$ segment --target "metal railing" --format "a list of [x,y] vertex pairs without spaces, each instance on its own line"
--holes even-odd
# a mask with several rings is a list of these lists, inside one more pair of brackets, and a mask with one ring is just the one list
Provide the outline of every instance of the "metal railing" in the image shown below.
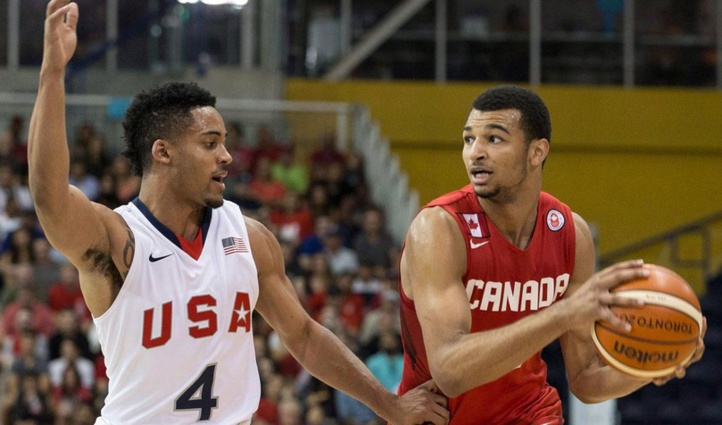
[[[658,256],[657,260],[666,262],[674,269],[690,269],[698,271],[703,279],[707,281],[720,272],[719,268],[722,263],[722,210],[702,218],[657,234],[599,256],[599,267],[605,267],[622,260],[630,258],[641,252],[656,248],[658,249]],[[690,252],[698,255],[689,257]]]

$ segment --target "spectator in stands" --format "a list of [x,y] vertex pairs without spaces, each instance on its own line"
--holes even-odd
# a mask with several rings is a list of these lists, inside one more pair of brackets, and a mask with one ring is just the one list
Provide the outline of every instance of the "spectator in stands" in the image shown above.
[[313,233],[307,237],[302,239],[300,246],[298,248],[299,262],[302,268],[308,268],[308,257],[314,254],[320,253],[324,250],[323,241],[328,230],[334,224],[328,215],[314,215],[315,219]]
[[371,208],[364,213],[361,233],[357,235],[353,246],[359,257],[360,263],[388,268],[392,265],[391,260],[396,247],[390,235],[385,231],[382,211],[377,208]]
[[78,271],[72,264],[66,263],[61,266],[60,274],[61,274],[60,280],[54,283],[51,287],[48,294],[48,306],[55,312],[59,312],[66,309],[70,309],[74,311],[78,318],[83,321],[88,322],[92,319],[89,311],[85,304],[80,287]]
[[398,294],[390,291],[382,292],[381,305],[365,314],[359,335],[359,341],[361,349],[360,354],[366,357],[378,351],[381,332],[390,331],[400,335],[400,320],[398,312]]
[[366,359],[366,364],[377,379],[390,391],[396,393],[398,386],[401,381],[403,370],[403,355],[401,350],[400,339],[399,335],[391,330],[383,330],[379,337],[379,352],[373,354]]
[[99,192],[96,201],[98,203],[106,206],[111,209],[114,209],[123,204],[118,197],[118,192],[115,179],[109,171],[105,171],[100,177],[99,184]]
[[257,128],[256,135],[256,144],[253,155],[252,169],[252,174],[255,175],[260,161],[265,158],[270,165],[278,161],[284,148],[275,138],[270,128],[266,125],[262,124]]
[[56,321],[56,330],[50,337],[48,342],[49,356],[49,360],[54,360],[61,357],[62,344],[65,339],[69,339],[73,340],[79,352],[79,355],[92,361],[96,358],[91,349],[86,331],[81,328],[81,323],[76,311],[70,308],[66,308],[55,313]]
[[7,236],[8,244],[7,249],[0,254],[0,268],[5,269],[12,265],[23,264],[25,263],[32,264],[35,262],[35,253],[32,246],[33,244],[33,235],[30,229],[25,227],[21,227]]
[[126,157],[118,155],[114,158],[111,164],[111,173],[115,181],[116,195],[122,204],[129,202],[138,195],[140,187],[140,178],[132,174],[130,163]]
[[322,133],[318,140],[318,144],[311,153],[310,158],[310,166],[313,168],[317,168],[325,169],[328,165],[333,163],[344,164],[345,158],[343,154],[338,149],[336,145],[336,139],[334,131],[328,131],[323,133]]
[[280,400],[280,394],[284,379],[280,374],[274,373],[266,378],[262,383],[261,390],[262,390],[262,394],[257,411],[254,413],[253,422],[255,424],[263,422],[263,423],[274,424],[278,423],[278,418],[279,414],[278,407]]
[[309,185],[308,173],[305,164],[301,162],[297,155],[294,145],[292,145],[281,151],[279,159],[271,165],[271,176],[273,180],[281,182],[287,190],[297,194],[305,194]]
[[77,127],[73,147],[73,156],[77,155],[84,156],[86,152],[87,152],[92,140],[98,133],[94,125],[90,122],[86,121]]
[[82,159],[76,157],[70,162],[69,175],[69,183],[79,189],[91,200],[95,201],[98,197],[100,193],[100,182],[99,178],[92,174],[88,173],[86,162]]
[[24,329],[29,329],[38,332],[48,338],[53,333],[55,328],[54,321],[54,315],[51,309],[38,299],[33,290],[32,283],[22,283],[17,289],[17,295],[14,301],[5,306],[0,319],[0,329],[6,338],[11,338],[12,341],[16,341],[20,332]]
[[344,274],[336,277],[333,283],[328,289],[326,299],[326,305],[335,307],[345,331],[350,337],[356,339],[360,329],[364,316],[365,311],[365,306],[363,297],[351,291],[351,283],[352,275],[348,274]]
[[14,169],[12,162],[2,161],[0,164],[0,210],[4,210],[9,200],[14,199],[18,208],[22,211],[32,211],[34,208],[29,188],[23,182],[23,175]]
[[13,392],[8,392],[5,396],[4,415],[5,423],[22,425],[47,424],[53,423],[54,415],[54,411],[52,405],[51,395],[44,389],[40,385],[40,377],[33,372],[28,372],[19,381],[19,388]]
[[39,384],[41,388],[49,389],[49,381],[47,365],[48,357],[47,340],[37,333],[30,329],[23,329],[20,333],[18,344],[19,344],[18,350],[11,363],[7,386],[19,388],[19,382],[27,373],[34,373],[38,376]]
[[358,273],[354,277],[352,283],[352,291],[357,294],[363,297],[365,304],[369,307],[376,307],[380,304],[378,298],[383,286],[383,282],[373,272],[374,266],[367,261],[361,264],[358,269]]
[[271,163],[267,157],[262,157],[257,161],[255,173],[249,184],[249,190],[261,203],[268,206],[272,209],[277,208],[281,205],[286,193],[286,189],[282,183],[271,178]]
[[[47,367],[47,347],[40,346],[48,341],[43,339],[39,339],[37,334],[31,330],[26,329],[20,332],[19,346],[19,350],[13,358],[5,383],[4,393],[6,403],[15,404],[18,399],[18,396],[23,389],[24,379],[29,376],[36,381],[37,390],[42,394],[48,394],[50,389]],[[4,424],[18,423],[12,420],[5,416]],[[12,410],[13,406],[6,405],[2,407]],[[7,415],[12,412],[4,411],[3,414]],[[2,422],[2,416],[0,416],[0,422]]]
[[23,177],[27,176],[27,165],[28,161],[27,152],[27,143],[23,136],[24,122],[23,116],[19,115],[15,115],[11,117],[8,130],[0,136],[0,159],[6,161],[14,167],[14,171]]
[[34,263],[33,263],[35,286],[40,299],[45,302],[47,302],[48,291],[52,285],[60,279],[60,270],[61,266],[52,255],[53,249],[47,239],[43,238],[35,238],[32,242],[32,250],[34,258]]
[[305,419],[305,425],[336,425],[336,422],[326,416],[326,413],[322,406],[318,404],[313,404],[308,407],[306,412]]
[[359,152],[355,151],[349,151],[345,158],[345,166],[343,169],[343,175],[342,180],[344,185],[351,194],[361,195],[367,193],[366,185],[367,185],[363,158]]
[[72,367],[78,372],[80,385],[90,392],[94,387],[96,373],[94,362],[81,356],[79,349],[75,342],[72,338],[64,338],[61,342],[60,347],[61,357],[48,361],[48,368],[51,387],[54,389],[61,387],[65,379],[65,372],[68,367]]
[[313,217],[310,211],[303,202],[303,198],[298,194],[292,191],[287,191],[279,207],[271,210],[269,218],[272,223],[278,226],[278,234],[279,240],[287,242],[294,246],[298,246],[303,240],[313,234],[314,226],[314,222]]
[[237,121],[228,122],[226,127],[227,131],[226,143],[226,147],[229,153],[232,157],[232,161],[228,167],[228,180],[233,181],[249,181],[252,174],[253,159],[254,153],[254,149],[247,145],[246,141],[243,136],[243,126]]
[[279,403],[278,410],[278,425],[303,425],[303,412],[301,404],[294,398],[286,398]]
[[[334,397],[335,409],[337,417],[343,424],[354,425],[367,425],[376,421],[377,417],[369,408],[348,395],[338,390],[334,390]],[[358,347],[355,341],[340,332],[336,335],[353,351],[358,354]]]
[[110,166],[111,162],[106,151],[105,144],[105,139],[102,134],[96,133],[89,141],[84,152],[76,154],[76,157],[84,162],[87,172],[99,179],[105,173],[106,169]]
[[341,231],[338,225],[333,225],[327,231],[323,240],[324,251],[331,274],[335,276],[346,275],[353,275],[359,270],[359,262],[358,257],[355,251],[343,245]]
[[92,391],[80,383],[80,375],[74,363],[68,363],[62,373],[62,378],[60,384],[53,387],[52,391],[53,399],[56,415],[56,425],[76,425],[72,418],[77,410],[83,405],[89,405],[92,400]]
[[325,184],[321,181],[319,181],[311,184],[306,195],[307,199],[307,204],[313,216],[316,217],[329,214],[331,210],[332,206]]

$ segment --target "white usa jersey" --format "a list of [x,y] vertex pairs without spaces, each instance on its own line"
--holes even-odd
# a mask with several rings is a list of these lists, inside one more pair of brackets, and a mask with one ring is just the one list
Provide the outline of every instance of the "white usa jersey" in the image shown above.
[[177,237],[156,219],[139,199],[116,209],[126,221],[135,238],[135,251],[132,264],[116,299],[106,312],[94,320],[105,359],[109,381],[109,392],[97,424],[236,424],[249,421],[260,400],[260,381],[255,357],[251,318],[258,296],[257,270],[251,254],[247,230],[239,206],[227,200],[217,209],[207,208],[201,229],[203,240],[202,250],[197,260],[183,250]]

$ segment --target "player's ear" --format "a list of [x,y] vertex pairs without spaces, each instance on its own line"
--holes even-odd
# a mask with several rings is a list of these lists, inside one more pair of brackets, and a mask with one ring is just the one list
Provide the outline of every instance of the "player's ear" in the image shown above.
[[534,166],[541,166],[544,162],[548,154],[549,150],[549,142],[545,137],[540,139],[534,139],[530,142],[529,151],[528,149],[529,159]]
[[154,161],[157,161],[161,163],[168,164],[170,161],[170,151],[171,145],[169,141],[162,139],[156,139],[153,143],[151,150],[151,153]]

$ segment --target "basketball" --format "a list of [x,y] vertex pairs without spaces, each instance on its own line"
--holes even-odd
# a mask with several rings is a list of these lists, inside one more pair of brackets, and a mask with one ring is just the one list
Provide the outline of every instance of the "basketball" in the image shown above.
[[614,313],[632,326],[629,333],[598,320],[593,326],[592,337],[600,357],[609,365],[626,374],[636,377],[651,379],[671,375],[678,366],[686,363],[693,355],[702,326],[703,318],[699,301],[694,291],[684,279],[676,273],[659,265],[645,264],[650,272],[649,278],[627,282],[614,288],[612,292],[626,298],[644,299],[645,305],[637,308],[616,306],[611,308]]

